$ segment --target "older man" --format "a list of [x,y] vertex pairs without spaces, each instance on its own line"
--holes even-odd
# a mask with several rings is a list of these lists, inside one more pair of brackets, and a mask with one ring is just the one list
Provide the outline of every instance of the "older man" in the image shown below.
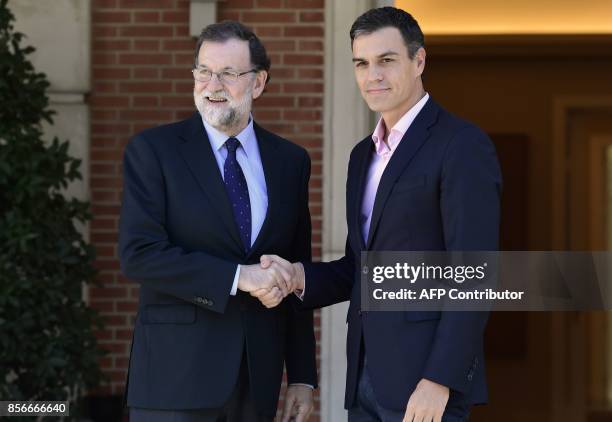
[[305,150],[259,127],[250,116],[252,102],[263,93],[271,63],[260,40],[247,28],[235,21],[206,26],[197,42],[194,70],[194,99],[198,112],[188,119],[144,131],[134,137],[126,148],[124,163],[124,194],[120,225],[120,257],[124,275],[140,284],[140,300],[132,347],[127,392],[131,421],[270,421],[275,416],[284,363],[289,381],[284,417],[296,416],[299,421],[306,420],[313,407],[312,389],[316,386],[315,345],[312,311],[296,312],[290,297],[275,309],[268,309],[247,293],[260,288],[268,289],[272,298],[287,295],[287,272],[277,265],[265,270],[257,264],[263,253],[279,254],[294,260],[309,260],[311,255],[311,227],[307,201],[310,160]]

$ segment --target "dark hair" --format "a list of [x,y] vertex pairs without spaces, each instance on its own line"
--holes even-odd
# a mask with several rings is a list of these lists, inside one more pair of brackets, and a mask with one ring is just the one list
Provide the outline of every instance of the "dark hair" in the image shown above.
[[424,36],[416,20],[408,13],[403,10],[393,7],[382,7],[369,10],[357,18],[350,29],[351,49],[355,38],[361,35],[365,35],[370,34],[382,28],[391,27],[397,28],[400,32],[407,48],[410,59],[413,59],[418,49],[425,46]]
[[264,46],[252,30],[239,22],[233,21],[224,21],[206,26],[202,31],[197,42],[194,57],[194,68],[198,66],[198,58],[200,49],[204,41],[223,42],[233,39],[248,41],[250,54],[250,60],[255,69],[259,71],[264,69],[268,74],[265,84],[270,80],[269,70],[271,63]]

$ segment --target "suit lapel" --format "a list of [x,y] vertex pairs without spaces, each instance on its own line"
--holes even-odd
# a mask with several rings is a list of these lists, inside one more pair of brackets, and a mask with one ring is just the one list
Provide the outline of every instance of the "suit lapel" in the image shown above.
[[181,136],[185,142],[179,145],[179,152],[205,194],[208,198],[211,205],[216,210],[220,220],[236,243],[237,247],[242,250],[242,244],[234,218],[232,208],[210,143],[199,114],[195,113],[188,121],[186,129]]
[[367,249],[371,248],[372,241],[380,220],[383,209],[395,182],[399,177],[418,151],[428,138],[429,131],[429,127],[435,123],[439,107],[430,98],[417,116],[404,135],[383,173],[376,193],[366,247]]
[[274,220],[282,217],[275,214],[279,207],[281,196],[283,173],[285,162],[278,148],[277,140],[254,122],[253,126],[257,140],[265,178],[268,201],[268,205],[266,215],[261,229],[247,256],[247,260],[250,256],[257,255],[257,251],[261,248],[265,239],[269,238],[273,227]]
[[370,136],[359,146],[359,150],[356,153],[356,158],[355,173],[354,177],[349,177],[349,181],[355,180],[354,188],[348,190],[355,193],[354,199],[352,203],[346,205],[352,207],[353,219],[353,223],[351,228],[354,232],[354,236],[360,240],[360,250],[365,249],[366,241],[363,237],[362,230],[361,211],[366,182],[366,178],[372,157],[373,147],[373,142]]

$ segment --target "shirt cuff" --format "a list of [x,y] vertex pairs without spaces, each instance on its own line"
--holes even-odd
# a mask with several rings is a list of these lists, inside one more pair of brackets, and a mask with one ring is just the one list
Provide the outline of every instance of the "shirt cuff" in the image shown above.
[[241,266],[239,265],[238,264],[234,279],[230,295],[235,296],[237,293],[238,283],[240,272]]
[[302,290],[295,290],[294,293],[297,298],[301,301],[303,301],[304,296],[305,288]]
[[301,263],[297,263],[297,277],[301,278],[303,282],[303,289],[295,289],[294,293],[300,301],[303,301],[304,296],[306,287],[305,282],[305,273],[303,265]]
[[288,385],[291,386],[303,386],[311,388],[313,390],[316,388],[312,385],[303,383],[292,383]]

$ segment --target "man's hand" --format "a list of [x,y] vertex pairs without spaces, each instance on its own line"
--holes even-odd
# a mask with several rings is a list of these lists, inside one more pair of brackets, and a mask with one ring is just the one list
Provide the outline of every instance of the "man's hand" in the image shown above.
[[[260,259],[261,268],[264,269],[272,268],[276,266],[284,270],[283,274],[289,274],[289,278],[285,278],[288,293],[298,290],[303,289],[304,283],[304,271],[300,262],[292,264],[288,261],[276,255],[262,255]],[[278,305],[286,295],[282,295],[273,288],[271,289],[262,288],[250,292],[252,296],[257,297],[266,307],[271,308]]]
[[241,266],[238,282],[238,289],[247,292],[253,292],[259,290],[272,291],[276,288],[283,298],[290,292],[287,281],[293,277],[283,266],[273,263],[264,269],[257,264]]
[[403,422],[441,422],[443,414],[449,398],[449,388],[426,379],[421,379],[409,399],[404,417]]
[[288,385],[284,403],[284,408],[281,421],[286,422],[292,421],[299,422],[303,422],[307,421],[313,409],[313,389],[307,386],[299,385]]
[[269,290],[264,288],[260,289],[250,292],[251,295],[259,299],[262,304],[268,308],[272,308],[278,305],[284,298],[283,293],[276,286]]
[[262,268],[267,268],[276,264],[283,268],[287,273],[291,274],[291,279],[287,280],[289,291],[293,292],[296,290],[304,290],[304,272],[302,264],[300,262],[292,263],[276,255],[262,255],[260,260]]

